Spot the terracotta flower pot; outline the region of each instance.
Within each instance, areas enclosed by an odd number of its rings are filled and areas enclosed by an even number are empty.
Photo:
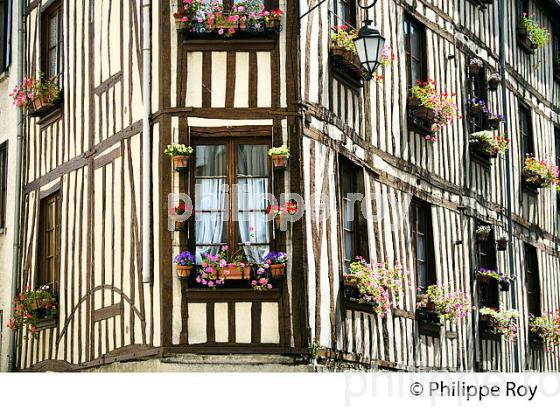
[[[268,21],[265,26],[269,29],[279,29],[280,27],[280,17],[278,16],[269,16]]]
[[[483,65],[482,61],[476,60],[472,60],[469,64],[469,70],[470,74],[474,76],[478,75],[480,71],[483,67]]]
[[[509,281],[507,282],[500,282],[500,291],[504,292],[508,292],[510,289],[510,283]]]
[[[283,170],[287,169],[288,155],[272,155],[271,157],[273,164],[274,169],[277,170]]]
[[[220,269],[220,276],[227,280],[249,280],[251,273],[251,265],[247,265],[243,267],[237,266],[229,267],[225,267]]]
[[[503,251],[507,250],[508,246],[508,240],[505,238],[501,238],[497,240],[497,247],[498,251]]]
[[[410,94],[407,98],[407,107],[411,109],[413,109],[419,107],[421,102],[419,98],[415,96],[411,95]]]
[[[271,264],[269,267],[272,278],[279,278],[284,277],[286,265],[284,264]]]
[[[500,124],[502,123],[502,119],[498,117],[491,117],[493,118],[488,118],[488,123],[491,129],[495,130],[499,128]]]
[[[239,27],[240,31],[246,31],[247,29],[247,16],[241,16],[239,20]]]
[[[191,274],[193,270],[193,265],[188,265],[186,266],[177,266],[177,273],[178,277],[183,278],[188,278]]]
[[[183,171],[187,169],[189,164],[189,156],[185,155],[179,155],[177,156],[173,156],[172,159],[174,167],[177,172],[179,172]]]
[[[182,231],[186,230],[187,225],[187,221],[175,221],[175,231]]]

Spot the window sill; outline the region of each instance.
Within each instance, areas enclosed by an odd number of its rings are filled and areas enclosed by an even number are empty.
[[[332,70],[337,75],[344,81],[348,83],[352,86],[358,88],[362,87],[363,71],[357,56],[354,52],[342,48],[340,47],[332,46],[329,50],[329,54]]]
[[[276,288],[261,291],[252,289],[248,289],[240,288],[238,289],[228,288],[208,289],[194,288],[189,288],[187,292],[187,302],[242,302],[265,301],[274,302],[279,300],[281,296],[281,291]]]
[[[42,319],[38,320],[36,328],[37,330],[38,331],[50,329],[53,329],[57,327],[57,319],[55,318],[49,318],[47,319]]]
[[[195,34],[181,30],[177,30],[183,33],[183,48],[188,51],[269,51],[275,48],[277,42],[278,32],[274,31],[266,31],[255,33],[239,33],[230,38],[226,38],[213,33]]]

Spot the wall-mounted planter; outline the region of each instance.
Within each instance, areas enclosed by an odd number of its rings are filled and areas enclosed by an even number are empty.
[[[495,73],[490,75],[487,82],[488,82],[488,89],[491,91],[497,91],[498,88],[501,83],[501,77],[499,74]]]
[[[500,251],[506,251],[508,247],[508,242],[509,242],[507,238],[503,237],[504,238],[499,238],[497,241],[497,250]]]
[[[491,322],[489,317],[481,316],[479,320],[479,330],[481,338],[485,339],[496,340],[501,340],[501,335],[496,333],[495,329]]]
[[[484,65],[483,61],[477,58],[472,58],[469,62],[469,72],[471,76],[475,76],[479,74],[482,69],[483,69]]]
[[[286,265],[284,264],[271,264],[269,267],[271,275],[272,278],[276,279],[284,277]]]
[[[32,105],[30,108],[29,116],[33,117],[43,117],[57,110],[61,106],[62,100],[61,96],[54,98],[50,95],[46,95],[44,96],[40,96],[33,100]]]
[[[271,155],[271,159],[275,170],[286,170],[287,168],[288,159],[288,155]]]
[[[496,158],[498,153],[490,143],[490,142],[486,141],[474,140],[470,140],[469,145],[471,153],[475,154],[485,159]]]
[[[522,26],[520,22],[518,22],[517,30],[517,42],[520,47],[526,52],[530,54],[534,54],[537,47],[529,38],[527,30]]]
[[[180,278],[188,279],[192,273],[194,267],[193,265],[190,265],[186,266],[177,266],[177,276]]]
[[[496,130],[499,129],[500,124],[504,121],[503,120],[501,117],[493,116],[494,117],[489,117],[487,120],[489,126],[492,130]]]
[[[178,156],[173,156],[172,159],[173,165],[176,171],[178,172],[182,172],[188,169],[189,161],[189,156],[186,156],[180,155]]]
[[[500,291],[504,292],[508,292],[510,289],[510,282],[508,281],[500,281],[499,283],[500,287]]]
[[[348,74],[355,79],[359,80],[363,79],[363,72],[361,64],[357,55],[355,52],[336,45],[332,45],[329,51],[330,53],[330,57],[335,66]]]
[[[245,266],[239,266],[227,267],[221,268],[218,277],[228,280],[249,280],[250,278],[252,268],[249,264]]]

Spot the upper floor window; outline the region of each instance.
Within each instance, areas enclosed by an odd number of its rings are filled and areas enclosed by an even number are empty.
[[[330,0],[331,14],[331,27],[345,25],[352,27],[356,27],[356,5],[355,0]]]
[[[344,251],[344,261],[345,269],[348,269],[351,262],[358,256],[363,256],[367,261],[368,257],[367,225],[361,210],[361,204],[364,196],[363,181],[363,169],[346,160],[342,160],[340,164],[340,178],[342,209],[342,220]]]
[[[517,17],[518,21],[520,20],[523,15],[528,15],[529,13],[529,0],[517,0],[516,7]]]
[[[477,241],[477,264],[479,269],[482,268],[493,270],[497,270],[497,260],[495,243],[494,232],[493,229],[486,241]],[[490,281],[490,282],[479,287],[479,303],[481,306],[499,308],[499,298],[498,281]]]
[[[268,202],[266,196],[270,191],[270,163],[268,155],[269,139],[251,138],[211,138],[207,138],[194,140],[196,169],[194,177],[195,206],[196,214],[194,228],[196,263],[201,264],[204,253],[217,254],[221,246],[227,245],[233,253],[242,249],[249,262],[255,263],[269,251],[270,237],[270,228],[266,213]]]
[[[486,76],[486,69],[482,69],[475,75],[470,77],[470,89],[471,97],[487,101],[488,95],[488,91]],[[482,112],[475,114],[470,113],[469,118],[471,127],[471,131],[474,132],[485,130],[488,128],[485,113]]]
[[[417,288],[419,293],[423,294],[429,286],[436,283],[434,249],[432,227],[431,209],[430,205],[422,201],[417,200],[412,200],[411,206],[412,243],[413,243]]]
[[[0,230],[5,229],[6,227],[6,212],[7,200],[7,183],[8,161],[8,144],[9,143],[5,142],[0,145]]]
[[[62,1],[57,0],[42,13],[42,35],[41,39],[42,53],[42,70],[47,78],[56,77],[62,73],[63,53],[63,34]]]
[[[11,52],[11,34],[12,0],[0,0],[0,73],[4,71],[8,68],[10,64]]]
[[[406,58],[407,84],[409,88],[415,85],[419,81],[425,81],[427,78],[427,66],[425,40],[425,30],[422,25],[409,17],[405,17],[404,24]]]
[[[529,108],[523,104],[519,103],[519,122],[520,136],[522,144],[523,154],[523,161],[527,154],[534,154],[534,146],[532,125],[531,112]]]
[[[536,248],[525,243],[525,268],[527,296],[528,313],[539,317],[542,313],[541,310],[540,287],[540,283],[537,253]]]
[[[60,207],[61,203],[60,198],[60,192],[56,192],[40,200],[40,215],[38,251],[39,261],[36,287],[48,286],[56,293],[58,289],[58,279],[60,259]]]
[[[560,82],[560,32],[557,31],[553,33],[552,39],[553,55],[553,71],[554,77],[556,81]]]

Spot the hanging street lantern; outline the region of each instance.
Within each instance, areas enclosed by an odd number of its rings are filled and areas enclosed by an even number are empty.
[[[353,41],[362,67],[368,75],[367,78],[372,78],[374,73],[381,63],[383,49],[385,43],[385,39],[376,27],[371,26],[372,20],[365,20],[363,25],[360,29],[357,36]]]

